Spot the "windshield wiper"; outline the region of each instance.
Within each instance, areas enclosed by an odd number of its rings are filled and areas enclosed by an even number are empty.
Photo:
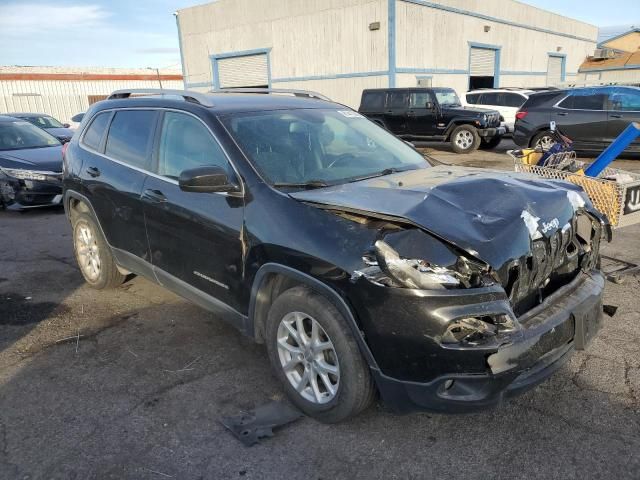
[[[391,168],[387,168],[381,171],[374,173],[358,177],[355,177],[349,180],[349,183],[354,182],[375,178],[405,171],[413,169],[411,168],[397,168],[393,167]]]
[[[318,180],[310,180],[305,182],[278,182],[271,184],[276,188],[284,188],[288,187],[295,188],[301,188],[310,189],[327,187],[330,185],[324,181]]]

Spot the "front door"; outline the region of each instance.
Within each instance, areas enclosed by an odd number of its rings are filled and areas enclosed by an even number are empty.
[[[207,126],[198,118],[186,113],[165,111],[160,122],[161,128],[157,146],[156,175],[149,176],[144,184],[142,198],[152,261],[160,282],[181,291],[185,288],[194,288],[238,310],[243,265],[241,232],[243,223],[244,204],[243,199],[224,193],[207,193],[185,192],[179,188],[177,179],[182,171],[202,166],[216,165],[226,169],[230,177],[237,181],[236,176],[225,154]]]
[[[435,106],[436,100],[431,92],[427,91],[415,91],[410,93],[409,100],[409,108],[407,115],[408,133],[411,135],[429,137],[439,134],[436,127],[437,121]]]
[[[628,88],[618,87],[611,90],[609,94],[607,142],[611,142],[617,138],[632,122],[640,122],[640,91]],[[640,137],[637,137],[632,143],[630,148],[636,149],[640,149]]]

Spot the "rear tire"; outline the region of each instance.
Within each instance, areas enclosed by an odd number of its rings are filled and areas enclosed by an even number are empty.
[[[330,301],[306,286],[298,286],[285,291],[277,298],[269,310],[266,328],[266,340],[269,357],[274,373],[282,383],[289,399],[307,415],[325,423],[336,423],[354,416],[366,409],[374,399],[375,387],[368,367],[344,318]]]
[[[478,149],[480,145],[480,137],[476,129],[470,125],[460,125],[454,129],[450,137],[451,146],[455,153],[462,154],[470,153]]]
[[[547,130],[539,133],[534,136],[530,144],[530,148],[537,148],[539,144],[545,152],[555,143],[555,140],[552,131]]]
[[[114,288],[122,284],[126,277],[119,271],[115,262],[110,248],[106,242],[99,227],[91,215],[83,212],[73,216],[73,240],[75,257],[82,275],[89,286],[96,289],[103,289]]]
[[[483,139],[482,137],[481,142],[479,148],[485,150],[491,150],[495,148],[501,143],[502,137],[498,135],[497,135],[488,140]]]

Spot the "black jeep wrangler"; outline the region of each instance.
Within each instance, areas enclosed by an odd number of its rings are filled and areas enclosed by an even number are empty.
[[[448,412],[465,412],[489,407],[544,380],[593,337],[601,323],[604,278],[598,267],[600,240],[609,227],[577,185],[514,173],[430,164],[422,155],[357,112],[308,92],[257,90],[263,93],[201,93],[169,90],[133,91],[120,91],[90,107],[64,154],[64,204],[72,226],[75,256],[86,283],[97,289],[119,286],[131,272],[156,282],[224,319],[266,347],[269,360],[290,399],[307,414],[325,422],[340,421],[365,409],[378,393],[387,406],[400,412],[424,409]]]
[[[390,88],[363,90],[359,111],[372,120],[403,139],[428,141],[437,140],[450,142],[455,153],[469,153],[479,148],[494,148],[499,144],[506,128],[500,126],[500,116],[499,111],[467,107],[463,107],[455,91],[450,88]]]

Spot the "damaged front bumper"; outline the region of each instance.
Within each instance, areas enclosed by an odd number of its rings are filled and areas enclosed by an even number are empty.
[[[464,290],[427,291],[379,287],[362,279],[358,282],[360,294],[355,302],[366,338],[379,367],[373,371],[383,402],[392,409],[401,413],[424,410],[452,413],[475,411],[499,405],[503,399],[525,391],[543,381],[564,364],[575,349],[583,349],[599,329],[602,321],[602,302],[605,280],[600,271],[581,273],[570,283],[559,289],[536,307],[517,319],[522,329],[502,344],[477,345],[449,344],[442,342],[441,330],[455,318],[490,315],[513,314],[503,289],[498,286]]]
[[[12,210],[20,210],[41,207],[61,205],[62,199],[62,189],[61,174],[47,172],[43,174],[45,180],[30,180],[13,178],[0,171],[0,206]]]

